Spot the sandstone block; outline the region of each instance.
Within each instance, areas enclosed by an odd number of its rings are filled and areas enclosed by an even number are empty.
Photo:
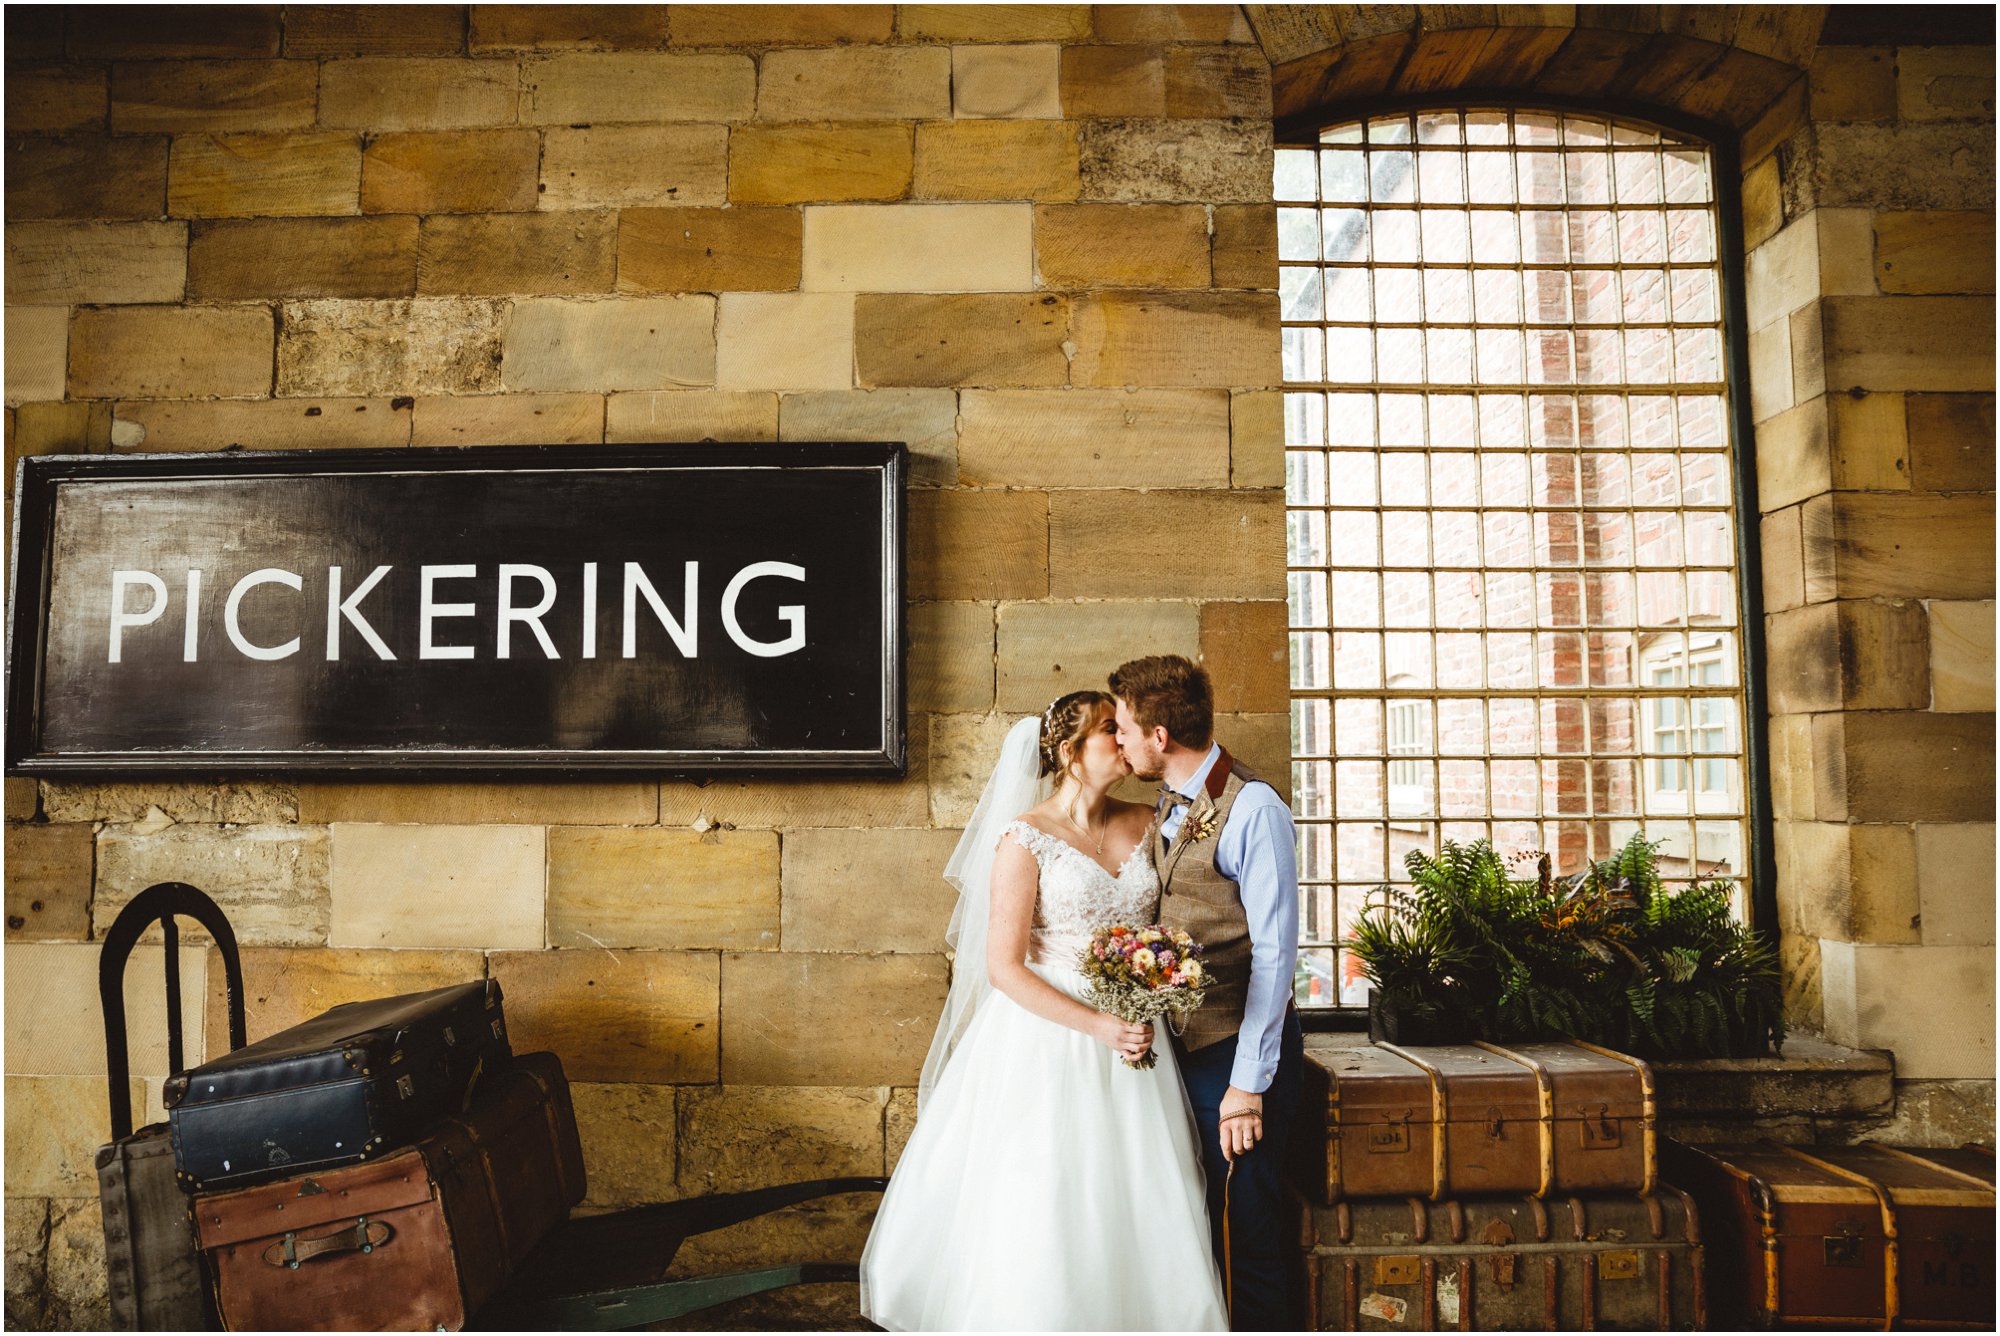
[[[960,836],[957,830],[873,830],[808,830],[789,833],[784,839],[782,940],[785,951],[882,952],[935,953],[943,949],[944,932],[956,902],[956,890],[943,880],[944,869]]]
[[[114,133],[157,133],[274,131],[310,129],[316,118],[318,70],[311,62],[282,60],[210,60],[206,61],[145,61],[115,66],[111,83],[110,122]]]
[[[1816,213],[1796,221],[1747,256],[1745,266],[1746,311],[1751,329],[1760,329],[1820,297],[1820,235]]]
[[[248,1036],[254,1041],[307,1020],[341,1004],[462,984],[485,978],[485,957],[475,951],[296,949],[249,947],[240,952],[244,981],[244,1006]],[[229,1049],[223,964],[212,952],[208,974],[206,1029],[209,1051],[219,1054]]]
[[[1293,798],[1291,778],[1291,726],[1289,713],[1263,713],[1217,714],[1214,731],[1231,752],[1249,765],[1289,803]],[[1145,800],[1148,789],[1141,786],[1136,800]]]
[[[721,389],[845,390],[854,384],[854,297],[840,292],[800,292],[796,293],[725,293],[718,298],[716,384]],[[808,258],[811,225],[808,218]]]
[[[98,983],[99,943],[7,943],[4,1003],[15,1018],[34,1017],[33,1025],[14,1025],[7,1038],[5,1064],[9,1074],[102,1076],[106,1066]],[[163,946],[135,946],[125,971],[125,1004],[131,1072],[143,1076],[168,1072]],[[198,930],[187,934],[179,951],[185,1060],[191,1065],[203,1060],[201,1012],[206,985],[207,945],[186,945],[189,937],[199,942]],[[100,1085],[95,1106],[102,1108],[103,1089]]]
[[[1150,42],[1251,43],[1256,38],[1240,10],[1218,5],[1146,5],[1107,4],[1093,6],[1096,37],[1105,42]]]
[[[961,397],[960,477],[970,485],[1060,488],[1153,486],[1220,487],[1229,486],[1230,404],[1225,392],[1204,390],[966,390]]]
[[[70,390],[79,398],[151,398],[261,397],[269,394],[272,382],[272,313],[266,306],[228,308],[133,307],[88,309],[79,312],[71,326]]]
[[[684,1197],[746,1190],[788,1182],[848,1176],[876,1176],[882,1172],[884,1092],[877,1088],[804,1088],[793,1086],[727,1086],[720,1088],[690,1089],[680,1095],[681,1143],[679,1190]]]
[[[802,288],[846,292],[964,292],[1031,289],[1033,285],[1033,212],[1025,203],[816,206],[804,210]]]
[[[493,300],[428,299],[369,301],[319,300],[288,302],[281,307],[277,383],[280,396],[481,393],[500,389],[500,353],[506,305]]]
[[[1018,715],[1042,710],[1057,697],[1074,690],[1103,689],[1111,669],[1140,653],[1175,653],[1197,658],[1201,651],[1200,610],[1194,603],[1144,602],[1039,603],[1001,603],[998,618],[998,705],[1002,712]]]
[[[1919,940],[1920,911],[1914,837],[1909,826],[1791,822],[1782,827],[1785,837],[1779,840],[1781,876],[1796,901],[1801,929],[1822,938],[1842,942],[1915,943]]]
[[[389,398],[252,401],[122,402],[116,406],[116,448],[122,452],[192,452],[230,449],[269,450],[329,448],[400,448],[410,444],[411,416],[408,407],[398,409]]]
[[[1207,287],[1210,281],[1208,216],[1204,209],[1190,205],[1092,205],[1041,206],[1034,213],[1036,262],[1042,286],[1054,288],[1151,287]]]
[[[1823,396],[1781,412],[1758,425],[1756,459],[1759,506],[1780,509],[1828,491],[1832,485],[1832,465],[1828,421],[1828,399]]]
[[[269,57],[279,55],[280,7],[243,5],[220,8],[205,5],[109,6],[79,11],[68,24],[66,53],[71,60]]]
[[[415,293],[418,221],[414,216],[373,218],[228,220],[196,224],[185,254],[188,297],[199,300],[243,300],[324,297],[406,297]]]
[[[936,714],[930,718],[930,750],[932,758],[931,821],[939,827],[962,828],[970,822],[1006,734],[1015,721],[1011,715],[983,714]]]
[[[799,284],[802,217],[797,209],[742,206],[721,208],[625,209],[619,216],[617,287],[620,292],[733,292],[795,289]]]
[[[1831,395],[1826,401],[1833,487],[1845,490],[1908,491],[1910,478],[1905,396],[1899,394]]]
[[[885,1172],[893,1173],[915,1127],[917,1111],[917,1091],[905,1088],[891,1090],[885,1117]]]
[[[1994,388],[1994,302],[1992,297],[1899,297],[1835,298],[1822,302],[1826,383],[1835,389],[1989,391]]]
[[[418,291],[427,295],[466,294],[478,295],[610,293],[616,278],[616,221],[613,214],[602,212],[435,216],[424,219],[418,243]]]
[[[521,117],[524,122],[563,125],[694,120],[716,122],[748,120],[757,105],[757,73],[751,58],[740,54],[644,53],[560,55],[523,64]]]
[[[1061,87],[1063,105],[1070,116],[1078,118],[1133,117],[1160,117],[1166,115],[1166,57],[1162,47],[1137,45],[1067,46],[1062,52]]]
[[[722,1015],[728,1032],[721,1061],[724,1085],[842,1086],[912,1084],[916,1080],[947,988],[943,957],[922,955],[841,955],[818,953],[726,953],[722,958]],[[812,1007],[797,1006],[800,997],[813,998]]]
[[[898,47],[867,45],[819,50],[779,50],[764,55],[757,100],[757,119],[771,121],[896,120],[947,117],[951,114],[951,55],[943,47]]]
[[[1792,377],[1793,362],[1790,338],[1790,321],[1781,319],[1749,333],[1747,343],[1750,368],[1750,390],[1753,419],[1760,425],[1797,403]]]
[[[1897,97],[1895,60],[1891,51],[1883,48],[1826,46],[1814,53],[1810,69],[1810,99],[1815,118],[1839,121],[1881,121],[1895,118]]]
[[[99,1202],[95,1195],[71,1200],[51,1199],[48,1249],[46,1258],[47,1302],[44,1317],[52,1330],[102,1331],[110,1329],[110,1311],[105,1286],[104,1236]]]
[[[1822,208],[1814,210],[1811,217],[1817,228],[1820,263],[1819,295],[1876,296],[1874,217],[1869,210],[1852,208]]]
[[[984,602],[934,602],[913,604],[909,609],[909,652],[907,661],[909,706],[912,711],[984,711],[993,708],[995,661],[995,607]]]
[[[98,224],[20,223],[6,226],[6,300],[10,305],[180,302],[186,287],[188,237],[185,223],[116,223]]]
[[[94,851],[92,827],[81,824],[7,825],[5,832],[6,890],[6,940],[85,940],[90,934],[90,895]]]
[[[9,71],[5,92],[5,123],[10,134],[61,132],[77,130],[102,131],[106,128],[108,104],[108,72],[102,68],[84,68],[56,65],[38,67],[16,66]]]
[[[1784,167],[1787,208],[1801,212],[1809,199],[1823,206],[1849,205],[1893,209],[1979,209],[1993,196],[1994,165],[1982,155],[1985,142],[1977,121],[1927,122],[1904,118],[1892,123],[1816,123]],[[1929,170],[1936,163],[1952,163],[1951,170]]]
[[[858,382],[865,386],[1012,386],[1061,385],[1068,379],[1068,360],[1064,347],[1069,332],[1070,314],[1068,301],[1049,295],[996,293],[992,294],[933,295],[863,294],[856,302],[856,353]]]
[[[1239,391],[1231,393],[1231,481],[1236,488],[1279,488],[1285,485],[1285,435],[1282,394],[1274,391]]]
[[[1075,200],[1079,190],[1078,131],[1068,123],[1029,120],[924,122],[916,129],[915,197],[926,199],[963,200],[1023,199],[1041,201]]]
[[[585,1205],[612,1208],[675,1200],[680,1195],[676,1180],[677,1140],[674,1086],[621,1083],[572,1083],[571,1093],[583,1150],[588,1193]]]
[[[1922,935],[1925,945],[1990,946],[1995,942],[1995,826],[1989,822],[1958,825],[1924,825],[1916,827],[1916,867],[1922,898]]]
[[[1221,291],[1196,293],[1094,294],[1078,300],[1072,334],[1077,347],[1072,376],[1080,384],[1221,387],[1261,387],[1279,382],[1278,308],[1275,294]]]
[[[320,123],[325,127],[381,132],[446,130],[511,125],[516,122],[519,99],[519,66],[512,61],[405,58],[368,58],[324,62],[320,76]]]
[[[911,494],[907,536],[910,594],[916,599],[1016,599],[1045,597],[1048,592],[1049,498],[1041,492],[936,491]]]
[[[1939,497],[1885,493],[1843,493],[1808,505],[1801,511],[1807,599],[1891,597],[1990,598],[1994,588],[1993,572],[1987,563],[1969,558],[1989,551],[1993,540],[1992,503],[1971,496]]]
[[[533,210],[536,206],[541,136],[530,130],[472,130],[464,131],[393,133],[374,136],[363,154],[361,208],[370,213],[442,214]],[[452,220],[433,217],[425,221],[432,225]]]
[[[1231,712],[1276,712],[1289,710],[1289,678],[1288,610],[1283,602],[1214,602],[1201,607],[1201,660],[1210,676],[1217,710]]]
[[[476,4],[469,7],[469,47],[475,53],[494,51],[529,51],[641,49],[662,46],[668,33],[668,11],[655,6],[538,4]]]
[[[5,401],[9,407],[36,400],[59,400],[64,398],[70,334],[70,310],[66,307],[8,307],[5,311]]]
[[[1270,124],[1249,119],[1230,121],[1192,119],[1174,120],[1125,118],[1087,123],[1082,133],[1082,198],[1087,201],[1164,201],[1269,203],[1272,164]]]
[[[207,135],[175,136],[171,153],[167,212],[182,217],[224,217],[352,214],[359,211],[361,146],[356,136],[342,131],[280,135]]]
[[[1784,223],[1784,211],[1780,191],[1780,178],[1776,156],[1770,156],[1750,169],[1744,176],[1742,187],[1742,203],[1744,218],[1744,245],[1749,249],[1760,247],[1778,232]]]
[[[331,911],[327,942],[334,946],[397,947],[539,948],[543,944],[546,844],[542,829],[512,826],[429,826],[332,824],[330,869]]]
[[[37,781],[24,777],[8,777],[4,782],[5,804],[5,819],[10,822],[24,822],[33,820],[39,811],[39,787]]]
[[[1922,606],[1914,601],[1877,599],[1822,603],[1768,616],[1767,635],[1770,648],[1769,695],[1772,709],[1780,714],[1845,709],[1923,709],[1930,703],[1927,624]]]
[[[604,437],[605,399],[599,394],[515,394],[417,399],[414,408],[409,443],[420,446],[459,445],[554,445],[602,443]]]
[[[880,1199],[879,1193],[856,1193],[813,1200],[687,1240],[666,1273],[668,1278],[694,1277],[762,1266],[775,1256],[852,1265],[859,1261]],[[829,1284],[797,1287],[783,1294],[738,1301],[716,1316],[716,1320],[760,1330],[794,1322],[809,1330],[829,1329],[852,1318],[858,1307],[858,1289],[852,1285]]]
[[[951,4],[919,5],[898,5],[897,35],[906,41],[988,42],[1041,41],[1072,41],[1090,36],[1092,6],[1040,4],[966,6]]]
[[[765,441],[777,438],[779,402],[777,394],[730,391],[663,391],[608,395],[606,403],[606,438],[607,442]]]
[[[129,823],[144,821],[155,808],[169,820],[181,823],[267,825],[298,823],[297,796],[291,786],[256,783],[98,784],[50,781],[43,786],[44,815],[51,821]]]
[[[142,828],[107,828],[97,840],[96,892],[91,907],[95,935],[102,938],[125,905],[147,887],[162,882],[184,882],[203,889],[224,909],[240,944],[260,946],[321,946],[327,942],[329,895],[328,838],[324,828],[291,826],[225,828],[175,825],[147,835]]]
[[[1271,65],[1261,52],[1244,47],[1169,47],[1165,60],[1165,116],[1203,118],[1211,117],[1268,118],[1273,114]]]
[[[1898,711],[1825,714],[1814,716],[1813,755],[1816,812],[1821,820],[1856,822],[1910,821],[1923,822],[1979,821],[1991,815],[1990,788],[1994,765],[1992,719],[1985,715]]]
[[[1799,507],[1791,507],[1764,517],[1760,525],[1763,593],[1767,612],[1775,612],[1801,605],[1805,599],[1803,555]]]
[[[4,1082],[6,1099],[5,1144],[9,1187],[13,1195],[55,1198],[96,1198],[98,1190],[94,1159],[97,1148],[110,1140],[109,1114],[103,1078],[71,1075],[31,1076],[7,1075]],[[128,1082],[134,1113],[144,1109],[144,1081],[134,1078]]]
[[[1829,1040],[1857,1047],[1891,1049],[1900,1078],[1986,1078],[1993,1069],[1993,974],[1990,948],[1976,947],[1861,945],[1827,942],[1821,947],[1826,1033]]]
[[[1811,715],[1782,716],[1770,717],[1768,728],[1772,781],[1772,806],[1774,814],[1780,820],[1810,820],[1816,817]],[[1796,921],[1788,921],[1785,926],[1795,929]],[[1781,912],[1786,904],[1781,901]]]
[[[1875,275],[1882,292],[1907,294],[1990,293],[1995,287],[1994,222],[1992,215],[1966,211],[1883,212],[1875,217],[1874,238]]]
[[[1993,602],[1957,602],[1938,600],[1929,604],[1929,707],[1937,711],[1990,713],[1994,711],[1995,615]]]
[[[1050,594],[1057,598],[1156,597],[1161,589],[1156,557],[1163,552],[1197,552],[1204,555],[1176,580],[1177,597],[1229,599],[1281,597],[1283,574],[1282,497],[1274,493],[1211,493],[1180,491],[1133,492],[1055,492],[1050,501]]]
[[[1051,44],[1011,46],[961,46],[952,48],[952,83],[953,115],[962,118],[1059,118],[1064,114],[1060,87],[1061,47]]]
[[[5,1199],[5,1320],[12,1330],[41,1329],[48,1287],[46,1270],[50,1201],[43,1198],[9,1197]],[[57,14],[59,40],[61,16]]]
[[[887,42],[893,34],[894,5],[849,5],[693,4],[673,6],[670,39],[673,46],[805,45],[857,42]]]
[[[1913,395],[1905,397],[1912,486],[1927,491],[1992,491],[1995,485],[1994,396],[1971,394],[1967,395]]]
[[[887,389],[883,390],[835,390],[785,394],[779,408],[778,439],[802,441],[901,441],[910,450],[910,481],[917,486],[940,487],[953,485],[958,479],[957,393],[945,389]]]
[[[1993,116],[1995,80],[1993,65],[1978,47],[1934,46],[1899,47],[1896,54],[1897,115],[1907,120],[1974,119]]]
[[[727,198],[728,129],[723,125],[670,125],[662,126],[609,126],[577,129],[551,128],[546,132],[542,163],[542,209],[626,208],[676,204],[720,204]]]
[[[813,827],[906,826],[925,823],[928,814],[924,733],[913,721],[908,772],[906,778],[811,781],[695,782],[671,781],[661,787],[661,823],[706,829],[712,826],[791,830]]]
[[[5,216],[9,223],[32,219],[71,218],[101,220],[158,218],[165,210],[169,141],[165,136],[119,137],[78,136],[65,138],[9,138],[6,150]]]
[[[549,832],[548,933],[553,946],[652,947],[679,949],[776,949],[779,942],[779,842],[776,833],[638,828],[556,827]]]
[[[465,15],[461,6],[416,4],[388,6],[287,6],[283,48],[289,57],[318,57],[381,54],[452,54],[465,50]]]
[[[773,204],[831,200],[895,200],[908,194],[913,168],[912,133],[907,125],[832,125],[780,126],[752,125],[733,130],[730,145],[729,199],[738,203]]]
[[[10,459],[53,453],[106,453],[111,447],[112,420],[111,405],[101,402],[23,404],[14,410],[9,451]],[[7,485],[11,496],[11,479]]]
[[[706,295],[587,302],[543,299],[516,301],[506,335],[504,380],[512,390],[632,390],[713,385],[716,372],[715,299]]]
[[[312,825],[345,822],[404,823],[415,825],[650,825],[657,816],[657,786],[647,782],[602,782],[554,784],[302,784],[298,791],[299,818]]]
[[[1211,259],[1214,287],[1275,289],[1278,281],[1275,207],[1242,205],[1214,207]]]
[[[539,952],[496,952],[489,957],[492,977],[500,981],[507,999],[509,1026],[515,1047],[524,1051],[549,1048],[559,1055],[571,1080],[582,1082],[661,1084],[716,1081],[718,1073],[718,957],[713,953],[589,949]]]

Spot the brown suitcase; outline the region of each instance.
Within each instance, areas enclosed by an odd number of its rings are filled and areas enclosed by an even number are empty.
[[[1527,1196],[1453,1199],[1441,1202],[1412,1199],[1349,1200],[1330,1206],[1300,1204],[1304,1222],[1302,1275],[1306,1324],[1310,1330],[1702,1330],[1706,1325],[1703,1253],[1696,1209],[1685,1193],[1666,1187],[1655,1193],[1545,1199]]]
[[[1439,1200],[1455,1196],[1510,1193],[1535,1195],[1606,1191],[1647,1192],[1655,1182],[1655,1096],[1651,1070],[1640,1060],[1577,1042],[1498,1046],[1484,1043],[1410,1048],[1382,1045],[1352,1048],[1308,1040],[1303,1110],[1323,1110],[1323,1117],[1301,1117],[1291,1135],[1298,1179],[1324,1204],[1351,1197],[1418,1196]]]
[[[1995,1319],[1995,1199],[1992,1151],[1906,1150],[1871,1144],[1852,1147],[1688,1146],[1667,1142],[1664,1169],[1670,1179],[1695,1197],[1705,1215],[1716,1314],[1734,1324],[1774,1327],[1836,1327],[1993,1329]]]
[[[446,1121],[416,1145],[379,1159],[195,1200],[197,1230],[215,1272],[221,1320],[231,1330],[459,1329],[584,1195],[583,1165],[566,1081],[554,1054],[520,1055],[510,1068],[484,1076],[468,1113]]]

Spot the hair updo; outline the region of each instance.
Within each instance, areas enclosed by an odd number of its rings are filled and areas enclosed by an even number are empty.
[[[1060,752],[1064,743],[1070,744],[1072,759],[1078,748],[1098,724],[1103,710],[1115,707],[1115,701],[1109,694],[1096,690],[1080,690],[1057,698],[1043,713],[1040,734],[1040,775],[1046,777],[1065,768]]]

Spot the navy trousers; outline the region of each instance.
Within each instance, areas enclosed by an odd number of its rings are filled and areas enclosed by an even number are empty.
[[[1262,1138],[1252,1150],[1237,1159],[1233,1180],[1219,1143],[1220,1104],[1228,1086],[1237,1046],[1235,1036],[1179,1057],[1180,1071],[1200,1130],[1212,1239],[1219,1265],[1223,1258],[1222,1218],[1227,1180],[1230,1230],[1230,1271],[1233,1276],[1232,1329],[1240,1331],[1297,1331],[1299,1322],[1288,1273],[1294,1265],[1287,1245],[1297,1232],[1287,1228],[1282,1186],[1286,1141],[1298,1108],[1303,1060],[1302,1032],[1296,1010],[1287,1010],[1276,1077],[1264,1096]]]

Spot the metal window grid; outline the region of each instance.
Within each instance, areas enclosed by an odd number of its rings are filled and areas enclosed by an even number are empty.
[[[1702,141],[1610,116],[1463,107],[1356,118],[1320,130],[1317,144],[1279,147],[1275,165],[1285,377],[1294,784],[1303,903],[1299,1002],[1306,1006],[1358,1005],[1364,987],[1339,943],[1375,886],[1405,877],[1399,854],[1451,839],[1491,838],[1502,853],[1548,848],[1563,874],[1610,853],[1636,828],[1661,839],[1668,879],[1727,879],[1746,909],[1751,846],[1744,620],[1725,337],[1726,297],[1713,154]],[[1719,682],[1698,682],[1691,666],[1720,663]],[[1715,763],[1727,767],[1719,791],[1702,784]],[[1661,686],[1650,669],[1670,662],[1678,670]]]

